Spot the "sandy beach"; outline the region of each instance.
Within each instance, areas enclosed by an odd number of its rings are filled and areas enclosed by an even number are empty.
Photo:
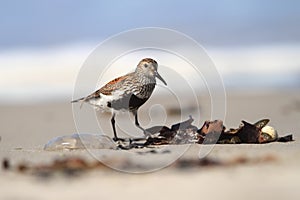
[[[217,200],[300,200],[300,25],[300,1],[291,0],[279,1],[266,0],[224,1],[176,1],[172,0],[132,1],[40,1],[31,0],[27,1],[1,1],[0,10],[0,200],[94,200],[126,199]],[[91,96],[99,106],[110,112],[128,107],[133,113],[138,108],[138,120],[130,113],[116,114],[96,112],[88,103]],[[122,138],[116,142],[112,138]]]
[[[76,177],[67,177],[60,174],[50,178],[41,178],[31,174],[1,169],[0,174],[0,199],[6,200],[17,199],[109,199],[122,198],[126,199],[137,198],[148,199],[161,198],[184,199],[182,198],[197,199],[295,199],[300,199],[299,183],[300,151],[299,133],[300,127],[300,95],[297,89],[274,92],[250,92],[249,94],[238,92],[227,93],[227,111],[224,123],[227,128],[238,127],[242,119],[254,123],[260,119],[267,118],[271,120],[270,124],[276,128],[280,136],[292,133],[296,141],[287,143],[216,145],[209,154],[207,158],[224,162],[240,159],[250,160],[230,165],[202,166],[188,166],[183,168],[171,166],[149,173],[132,174],[119,172],[108,168],[99,168],[88,171]],[[55,159],[78,156],[90,161],[94,159],[89,152],[83,150],[71,151],[57,151],[51,152],[43,150],[43,146],[54,137],[76,133],[71,104],[66,102],[47,103],[31,105],[0,105],[1,129],[0,156],[1,160],[5,158],[9,159],[11,166],[15,166],[22,162],[31,164],[50,163]],[[151,161],[159,162],[171,154],[166,153],[145,153],[150,149],[136,149],[130,150],[134,158],[141,158],[146,161],[139,168],[157,164]],[[180,147],[188,149],[180,159],[197,160],[201,145],[190,145]],[[194,124],[200,127],[210,116],[209,111],[205,109],[209,102],[209,98],[203,98],[201,105],[201,115],[200,124]],[[147,117],[145,112],[153,102],[160,102],[160,100],[153,98],[151,102],[141,109],[141,123],[146,125]],[[102,121],[108,120],[103,129],[111,133],[109,115],[104,115]],[[166,121],[167,126],[179,121],[175,115]],[[100,154],[104,150],[95,150],[95,155]],[[111,158],[122,163],[121,157]],[[161,152],[161,149],[170,147],[161,147],[154,150]],[[125,151],[118,150],[122,156]],[[120,117],[122,122],[124,117]]]

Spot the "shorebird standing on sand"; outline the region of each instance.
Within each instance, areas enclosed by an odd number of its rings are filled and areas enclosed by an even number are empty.
[[[109,82],[105,85],[93,93],[85,97],[72,101],[72,103],[77,102],[88,103],[103,111],[108,111],[112,112],[111,124],[113,129],[114,137],[115,141],[119,140],[116,133],[115,122],[115,116],[118,111],[128,111],[132,113],[135,117],[135,125],[142,130],[145,135],[147,135],[146,131],[139,125],[138,118],[138,111],[139,107],[143,105],[150,97],[155,87],[156,83],[156,78],[160,79],[166,86],[167,84],[157,71],[158,65],[156,61],[150,58],[143,58],[139,63],[136,68],[134,72],[125,75],[117,78]]]

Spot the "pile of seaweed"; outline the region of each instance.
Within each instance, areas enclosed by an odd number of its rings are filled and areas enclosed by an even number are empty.
[[[258,144],[274,142],[286,142],[293,141],[293,136],[291,134],[281,137],[278,136],[277,130],[270,126],[267,126],[270,120],[268,119],[264,119],[260,120],[253,124],[252,124],[243,120],[238,128],[231,128],[227,130],[225,126],[223,125],[223,121],[219,120],[209,121],[205,121],[200,129],[193,125],[192,124],[194,120],[190,115],[188,120],[172,125],[170,128],[166,126],[155,126],[145,130],[149,136],[145,138],[131,138],[123,141],[119,143],[119,147],[123,149],[139,148],[144,147],[156,145],[179,144],[191,144],[195,143],[200,144],[239,144],[243,143]]]
[[[234,128],[226,129],[221,120],[205,121],[201,128],[197,128],[193,123],[194,119],[190,116],[188,120],[172,125],[171,127],[163,126],[155,126],[145,130],[147,137],[139,138],[124,138],[114,141],[109,136],[101,134],[92,134],[80,133],[62,136],[52,139],[44,146],[44,150],[50,151],[84,149],[115,149],[113,150],[121,149],[128,150],[134,148],[142,148],[154,146],[165,145],[194,144],[239,144],[243,143],[258,144],[274,142],[286,142],[293,141],[293,135],[291,134],[281,137],[278,136],[277,130],[272,127],[267,125],[270,120],[268,119],[262,119],[253,124],[252,124],[243,120],[238,128]]]

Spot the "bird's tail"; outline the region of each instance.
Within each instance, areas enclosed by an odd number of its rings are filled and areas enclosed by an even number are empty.
[[[72,100],[71,103],[74,103],[82,101],[86,98],[83,97],[75,100]]]
[[[84,97],[74,100],[72,100],[71,103],[75,103],[80,102],[80,108],[81,108],[86,99],[86,97]]]

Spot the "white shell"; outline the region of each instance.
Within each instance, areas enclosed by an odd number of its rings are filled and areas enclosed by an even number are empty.
[[[267,125],[268,126],[263,127],[261,130],[262,132],[269,135],[270,137],[270,141],[273,141],[277,139],[278,137],[278,135],[277,130],[272,127]]]

